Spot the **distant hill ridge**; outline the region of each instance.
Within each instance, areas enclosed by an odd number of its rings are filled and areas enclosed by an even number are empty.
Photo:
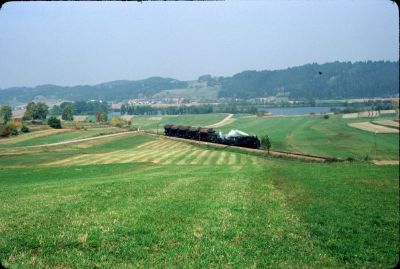
[[[378,97],[387,97],[397,95],[399,88],[399,62],[379,61],[375,62],[369,61],[367,62],[335,62],[323,64],[309,64],[297,67],[288,68],[284,70],[266,71],[244,71],[224,80],[221,89],[219,93],[219,97],[253,98],[264,96],[274,96],[282,89],[289,94],[289,98],[316,98],[320,99],[353,98]]]
[[[398,95],[399,83],[399,63],[386,61],[366,62],[335,62],[323,64],[311,64],[279,70],[267,71],[244,71],[229,77],[212,77],[208,75],[201,76],[198,80],[207,81],[208,86],[219,86],[218,98],[240,98],[244,99],[271,96],[275,95],[283,89],[292,99],[310,98],[325,99],[348,98],[386,97]],[[42,85],[35,87],[14,87],[0,90],[0,103],[7,103],[28,102],[39,96],[44,98],[76,101],[83,100],[99,99],[109,101],[119,101],[133,98],[150,97],[166,90],[179,89],[183,90],[188,89],[188,82],[170,78],[153,77],[135,81],[119,80],[93,85],[83,85],[68,87],[53,85]]]

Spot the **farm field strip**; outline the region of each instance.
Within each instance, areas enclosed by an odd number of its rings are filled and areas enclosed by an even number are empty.
[[[395,128],[399,129],[400,125],[399,127],[399,123],[398,121],[390,120],[381,120],[377,121],[374,121],[371,123],[381,125],[383,126]]]
[[[399,133],[399,130],[394,128],[388,127],[382,125],[374,124],[370,122],[359,122],[355,123],[349,123],[348,125],[351,127],[359,129],[365,131],[375,133],[373,132],[384,133]]]
[[[170,140],[160,139],[141,144],[136,148],[112,151],[104,153],[83,154],[44,164],[46,166],[59,166],[82,165],[108,164],[117,163],[146,162],[150,162],[167,165],[172,164],[185,165],[189,164],[196,165],[234,165],[257,164],[264,160],[259,157],[249,156],[242,154],[222,151],[220,150],[200,149],[193,145],[182,142],[178,142]]]
[[[60,134],[74,131],[71,129],[50,129],[46,130],[42,130],[19,135],[15,137],[6,138],[0,139],[0,146],[15,145],[13,144],[21,143],[28,140],[35,139],[42,137],[49,136],[57,134]]]

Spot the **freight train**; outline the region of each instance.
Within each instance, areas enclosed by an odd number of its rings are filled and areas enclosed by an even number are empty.
[[[231,130],[228,134],[224,134],[220,132],[217,134],[213,128],[207,128],[187,126],[169,125],[164,126],[165,135],[170,136],[201,141],[211,142],[216,143],[234,146],[244,147],[251,148],[260,148],[260,142],[257,136],[252,136],[238,130]]]

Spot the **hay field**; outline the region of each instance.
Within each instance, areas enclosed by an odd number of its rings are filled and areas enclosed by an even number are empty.
[[[399,130],[395,128],[386,127],[382,125],[372,124],[374,123],[368,122],[358,122],[356,123],[349,123],[348,125],[351,127],[359,129],[365,131],[375,133],[399,133]]]
[[[179,142],[164,138],[157,138],[153,141],[150,141],[135,148],[112,151],[104,153],[86,154],[82,154],[54,162],[45,164],[51,166],[79,165],[102,164],[144,162],[149,162],[157,164],[199,165],[229,165],[233,166],[240,165],[257,164],[263,161],[258,157],[212,149],[212,148],[207,149],[203,148],[183,142]]]
[[[400,125],[399,127],[399,121],[391,120],[380,120],[378,121],[373,121],[373,123],[378,124],[383,126],[392,127],[399,129]]]

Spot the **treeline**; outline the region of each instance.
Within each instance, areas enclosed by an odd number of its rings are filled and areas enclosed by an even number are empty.
[[[64,102],[59,105],[60,106],[56,105],[50,110],[50,114],[53,115],[59,116],[59,115],[63,116],[64,121],[65,120],[69,120],[69,115],[94,115],[97,113],[107,113],[109,109],[109,106],[107,102],[93,101],[79,101],[75,102]],[[68,115],[67,118],[64,118],[64,115]]]
[[[218,96],[221,98],[236,98],[245,99],[270,96],[275,96],[283,88],[285,93],[289,93],[289,99],[328,99],[351,98],[388,97],[397,96],[399,87],[399,62],[378,61],[376,62],[369,61],[367,62],[337,62],[322,64],[309,64],[297,67],[289,68],[284,70],[266,71],[245,71],[223,79],[220,92]]]
[[[374,111],[389,110],[396,109],[396,104],[391,101],[387,100],[368,100],[368,101],[356,103],[345,103],[343,108],[339,108],[335,107],[331,108],[331,112],[334,112],[335,114],[342,113],[354,113],[366,111],[370,111],[368,110]]]
[[[245,104],[228,103],[224,104],[212,105],[211,104],[192,106],[180,106],[158,107],[147,106],[121,105],[121,115],[170,115],[193,114],[197,114],[220,113],[241,113],[256,114],[258,110],[256,106]]]

